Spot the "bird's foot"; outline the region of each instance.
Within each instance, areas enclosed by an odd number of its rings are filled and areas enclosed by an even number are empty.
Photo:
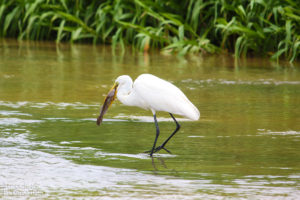
[[[143,153],[150,153],[151,158],[152,156],[152,154],[157,152],[161,150],[162,149],[164,149],[167,153],[172,154],[170,151],[163,146],[158,146],[160,147],[156,147],[153,151],[152,153],[152,150],[146,151]]]
[[[158,146],[160,147],[156,147],[154,150],[154,154],[155,153],[161,150],[162,149],[164,149],[167,153],[172,154],[170,151],[163,146]]]

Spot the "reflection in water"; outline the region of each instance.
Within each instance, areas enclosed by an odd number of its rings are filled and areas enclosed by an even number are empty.
[[[293,67],[285,63],[275,63],[269,60],[255,58],[236,60],[229,56],[194,56],[182,57],[159,53],[141,54],[127,51],[123,54],[116,52],[114,56],[108,46],[70,45],[49,43],[8,41],[0,40],[0,198],[9,197],[10,186],[31,185],[45,198],[96,198],[100,197],[138,199],[148,198],[155,199],[204,199],[241,198],[268,199],[279,198],[296,199],[300,196],[299,189],[300,154],[299,149],[300,115],[299,111],[300,87],[299,63],[294,63]],[[201,111],[202,117],[198,122],[181,119],[181,131],[168,145],[172,150],[173,155],[161,152],[152,159],[146,154],[140,153],[150,148],[155,136],[153,119],[151,112],[120,105],[113,105],[101,127],[96,126],[96,117],[105,94],[116,77],[122,74],[128,74],[135,78],[142,73],[152,73],[170,81],[180,88]],[[159,143],[165,140],[175,128],[168,114],[158,113],[161,136]]]
[[[124,56],[112,56],[110,47],[103,46],[75,45],[67,45],[50,43],[28,42],[17,43],[16,41],[10,41],[8,42],[1,40],[1,55],[2,58],[1,77],[14,84],[13,88],[9,85],[0,88],[2,93],[6,92],[9,96],[9,89],[15,90],[16,98],[25,100],[43,99],[53,101],[83,101],[88,96],[89,100],[96,101],[92,96],[97,97],[94,91],[99,91],[99,94],[104,94],[105,88],[99,87],[102,85],[111,85],[113,79],[122,74],[129,74],[135,77],[142,73],[152,73],[158,75],[170,80],[186,80],[203,81],[207,80],[207,74],[213,73],[215,79],[222,77],[232,70],[233,59],[229,56],[220,56],[216,59],[211,56],[202,57],[191,56],[188,58],[165,55],[154,54],[150,55],[136,54],[132,54],[128,50]],[[254,77],[249,74],[246,67],[250,67],[254,66],[252,70],[256,70],[258,63],[263,72],[273,67],[268,60],[263,60],[253,59],[249,62],[241,61],[242,68],[237,71],[233,70],[233,75],[243,79],[247,78],[245,81],[251,82]],[[293,69],[283,69],[284,73],[276,73],[277,70],[271,72],[270,77],[279,78],[279,83],[291,79],[291,81],[299,81],[293,74]],[[243,83],[244,80],[227,80],[227,83]],[[259,73],[254,75],[262,78],[264,74]],[[11,96],[7,98],[14,98]]]
[[[164,159],[162,157],[158,157],[154,156],[155,157],[151,157],[153,169],[154,169],[154,173],[157,174],[158,174],[159,171],[157,167],[156,168],[157,164],[155,161],[156,160],[157,160],[159,165],[166,169],[168,169],[167,165],[165,163]]]

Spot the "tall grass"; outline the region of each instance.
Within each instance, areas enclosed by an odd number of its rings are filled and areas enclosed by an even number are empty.
[[[49,40],[77,42],[110,43],[115,47],[119,45],[123,50],[126,45],[132,45],[142,51],[146,51],[150,48],[158,48],[168,51],[173,51],[183,55],[190,52],[203,52],[214,53],[220,50],[234,52],[236,57],[251,55],[270,55],[273,59],[286,58],[292,62],[300,56],[300,4],[295,0],[238,0],[234,1],[224,0],[189,0],[185,1],[175,0],[80,0],[0,0],[0,37],[16,37],[20,39],[43,40]]]

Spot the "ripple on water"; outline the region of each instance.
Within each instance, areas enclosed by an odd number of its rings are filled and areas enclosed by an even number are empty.
[[[75,163],[67,159],[66,154],[59,154],[59,151],[77,151],[83,154],[86,151],[99,158],[105,156],[108,158],[121,160],[127,158],[148,159],[151,164],[150,158],[145,154],[119,154],[103,152],[99,148],[63,146],[71,144],[63,142],[59,145],[46,141],[31,141],[27,138],[31,135],[26,129],[22,128],[19,133],[15,133],[15,129],[6,128],[5,131],[10,132],[9,137],[0,137],[0,142],[2,145],[0,149],[0,187],[21,186],[26,186],[33,187],[38,193],[39,197],[50,198],[59,196],[69,198],[84,196],[86,198],[92,197],[95,198],[103,196],[116,199],[120,198],[137,199],[149,198],[154,199],[193,199],[197,198],[208,199],[222,199],[224,195],[239,198],[243,198],[254,197],[258,199],[270,198],[274,196],[288,196],[292,198],[299,196],[299,191],[294,187],[282,186],[279,184],[285,183],[294,184],[299,175],[294,175],[289,181],[281,180],[281,177],[247,177],[234,180],[235,186],[230,185],[214,184],[209,178],[207,174],[196,180],[189,180],[168,176],[159,176],[147,173],[143,173],[132,169],[117,168]],[[40,151],[36,149],[42,149],[45,151]],[[269,184],[276,184],[276,187]],[[272,179],[271,183],[268,179]]]
[[[87,109],[91,107],[99,107],[99,104],[86,104],[79,102],[70,103],[64,102],[57,102],[59,103],[51,102],[34,102],[24,101],[16,102],[4,101],[0,101],[0,106],[2,106],[12,108],[19,108],[23,107],[38,108],[55,107],[58,109],[65,109],[69,108],[76,109]]]
[[[204,85],[202,84],[211,85],[218,85],[216,84],[225,85],[300,85],[300,81],[282,81],[271,79],[266,79],[248,80],[235,80],[217,79],[213,79],[199,80],[185,79],[187,80],[182,80],[183,83],[191,83],[199,85]]]
[[[116,198],[125,197],[129,199],[140,199],[144,198],[159,199],[190,199],[201,198],[218,199],[225,196],[222,195],[243,198],[252,197],[259,198],[267,198],[279,196],[287,194],[291,197],[296,197],[300,194],[295,188],[289,187],[275,187],[269,186],[269,181],[259,180],[254,181],[250,176],[245,179],[239,179],[235,180],[236,186],[214,184],[204,176],[203,179],[193,180],[187,180],[171,177],[146,174],[130,169],[123,169],[91,165],[77,164],[73,162],[51,154],[34,150],[21,149],[14,147],[0,148],[0,153],[1,157],[0,162],[0,184],[4,185],[23,185],[34,186],[40,196],[49,197],[53,196],[70,197],[74,196],[95,197],[105,196],[108,198]],[[272,182],[279,185],[278,181]]]
[[[266,135],[281,136],[298,136],[296,137],[300,136],[300,131],[289,130],[287,131],[275,131],[262,129],[258,129],[259,132],[257,133],[261,135]]]
[[[39,120],[27,119],[11,118],[0,118],[0,125],[9,126],[13,125],[13,126],[23,123],[39,123],[43,122],[43,120]]]
[[[143,116],[127,115],[120,114],[116,116],[115,117],[115,118],[120,119],[127,119],[140,122],[149,122],[153,123],[154,121],[153,116]],[[166,121],[172,121],[173,123],[173,119],[169,117],[170,118],[161,117],[157,117],[157,119],[159,122]],[[193,121],[185,118],[179,118],[179,117],[175,119],[178,121]]]
[[[30,114],[26,113],[22,113],[19,111],[12,111],[0,110],[0,115],[5,116],[12,116],[10,115],[17,116],[33,116]]]

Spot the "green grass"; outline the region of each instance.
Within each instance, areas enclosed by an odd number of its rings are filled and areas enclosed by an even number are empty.
[[[124,50],[125,46],[130,45],[142,51],[154,48],[175,52],[184,55],[188,53],[214,53],[222,51],[234,52],[235,57],[254,55],[263,56],[269,56],[274,59],[286,58],[292,62],[300,57],[300,4],[295,0],[238,0],[234,1],[224,0],[190,0],[186,1],[172,0],[160,1],[156,0],[59,0],[0,0],[0,37],[14,37],[19,39],[67,41],[74,42],[87,42],[112,44],[114,48],[118,45]]]

